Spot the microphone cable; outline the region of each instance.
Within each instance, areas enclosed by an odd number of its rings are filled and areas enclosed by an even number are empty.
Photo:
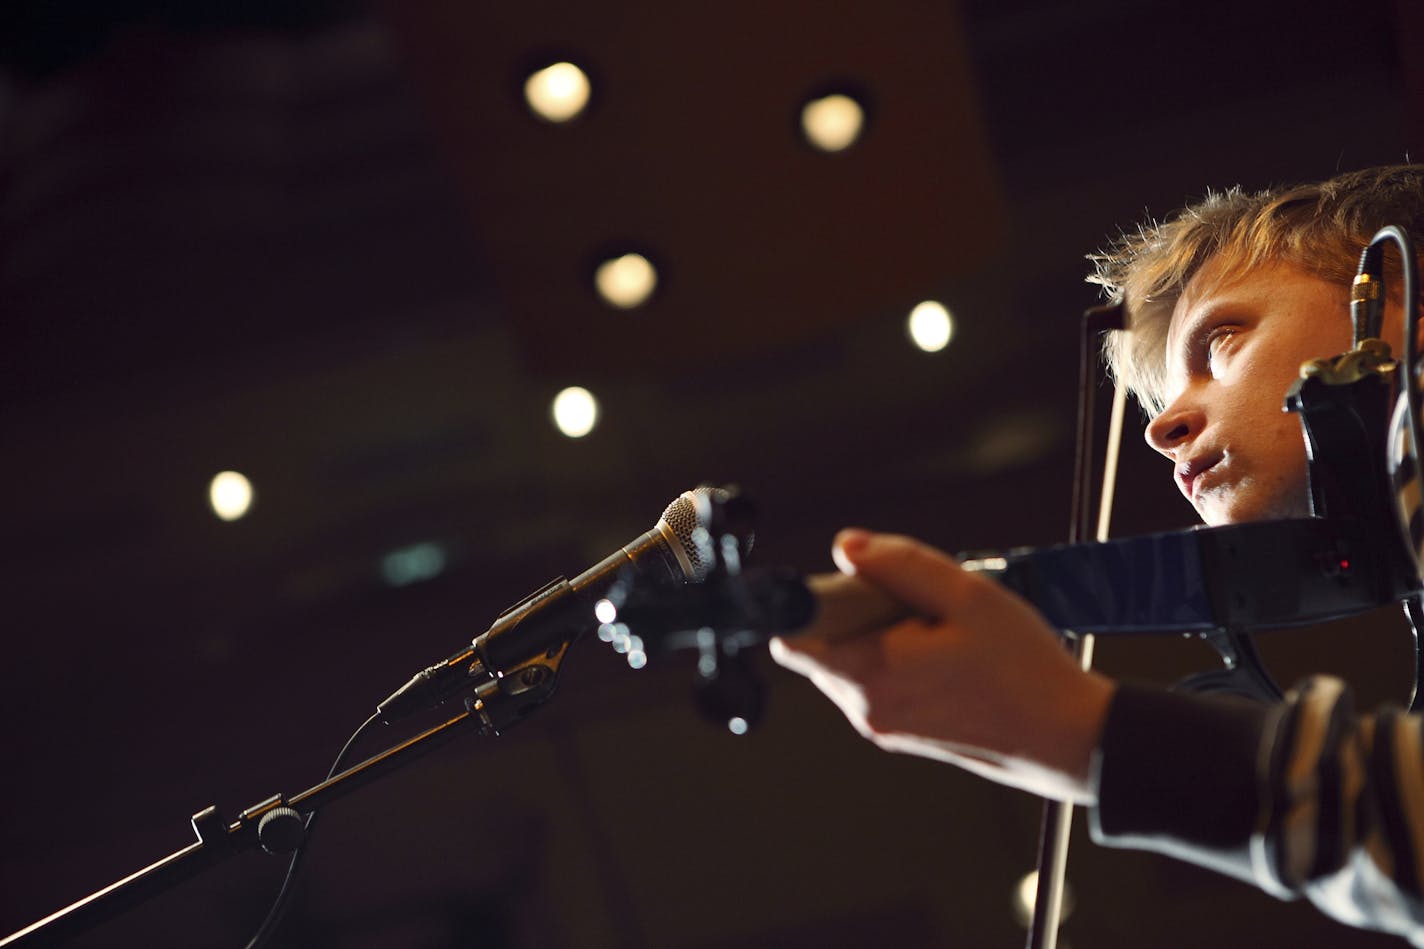
[[[317,824],[319,810],[313,810],[305,819],[301,841],[292,853],[282,885],[259,929],[247,944],[245,949],[262,949],[271,939],[290,905],[296,878]],[[364,721],[348,739],[336,757],[327,775],[328,781],[339,773],[357,739],[379,719],[378,711]]]
[[[655,527],[569,582],[561,578],[502,614],[491,628],[464,651],[417,674],[379,706],[376,712],[358,727],[339,752],[326,778],[328,782],[339,773],[355,741],[378,720],[388,724],[425,706],[434,707],[470,683],[466,669],[472,655],[482,667],[487,660],[481,649],[500,648],[504,659],[524,658],[532,638],[540,651],[548,644],[537,639],[539,635],[562,637],[566,631],[559,621],[567,618],[557,608],[561,603],[565,612],[581,605],[579,593],[611,583],[622,571],[644,559],[663,564],[665,571],[688,582],[700,582],[711,567],[697,532],[706,533],[712,504],[726,503],[736,490],[705,484],[681,494],[666,507]],[[296,878],[317,823],[318,810],[314,809],[305,819],[302,838],[293,851],[283,883],[267,915],[245,949],[260,949],[268,943],[290,904]],[[506,646],[493,642],[496,633],[505,633]],[[495,661],[491,666],[499,671],[505,662]],[[552,601],[556,607],[536,615]]]

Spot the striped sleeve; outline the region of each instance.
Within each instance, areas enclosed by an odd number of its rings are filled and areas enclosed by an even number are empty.
[[[1096,762],[1098,801],[1090,816],[1094,837],[1102,844],[1158,851],[1245,879],[1281,898],[1305,896],[1330,915],[1346,923],[1407,936],[1424,947],[1424,729],[1420,717],[1389,709],[1372,716],[1357,715],[1349,690],[1338,679],[1319,677],[1302,682],[1280,705],[1267,706],[1242,700],[1172,693],[1129,685],[1120,686],[1109,715]]]

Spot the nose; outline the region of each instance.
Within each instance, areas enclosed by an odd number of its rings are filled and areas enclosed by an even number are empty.
[[[1184,405],[1179,398],[1150,421],[1144,432],[1145,440],[1153,449],[1172,459],[1177,448],[1195,438],[1204,426],[1204,416],[1200,410],[1189,405]]]

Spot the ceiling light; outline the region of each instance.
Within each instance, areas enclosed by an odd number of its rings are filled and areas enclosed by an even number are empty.
[[[570,438],[580,438],[589,434],[597,423],[599,412],[597,400],[589,391],[581,387],[570,387],[561,391],[554,399],[551,412],[556,426],[562,434]]]
[[[810,100],[803,108],[801,116],[802,128],[807,139],[815,148],[827,152],[837,152],[846,149],[858,139],[864,127],[865,115],[863,107],[853,98],[841,92]]]
[[[907,323],[908,332],[915,345],[924,352],[937,352],[944,349],[953,337],[954,323],[952,315],[942,303],[931,300],[922,302],[915,306],[909,316]]]
[[[629,253],[606,260],[597,266],[594,277],[595,286],[600,296],[610,305],[620,309],[630,309],[642,305],[652,294],[658,282],[657,271],[649,260],[641,254]]]
[[[559,62],[535,71],[526,80],[524,88],[526,100],[531,110],[541,118],[554,123],[564,123],[576,118],[585,108],[589,100],[591,88],[588,77],[584,71],[572,63]]]
[[[214,512],[220,519],[231,522],[241,518],[249,511],[254,499],[254,492],[250,481],[243,475],[234,471],[223,471],[213,477],[209,487],[209,501]]]
[[[1023,876],[1014,888],[1013,903],[1014,915],[1021,925],[1031,926],[1038,893],[1039,874],[1037,870],[1033,870]],[[1069,917],[1074,907],[1074,896],[1071,888],[1065,881],[1060,909],[1060,923]]]

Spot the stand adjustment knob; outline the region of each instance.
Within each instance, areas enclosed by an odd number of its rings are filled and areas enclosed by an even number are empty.
[[[257,832],[259,843],[266,852],[273,855],[291,853],[300,845],[305,833],[305,822],[300,813],[291,807],[284,806],[275,808],[263,815],[259,821]]]

